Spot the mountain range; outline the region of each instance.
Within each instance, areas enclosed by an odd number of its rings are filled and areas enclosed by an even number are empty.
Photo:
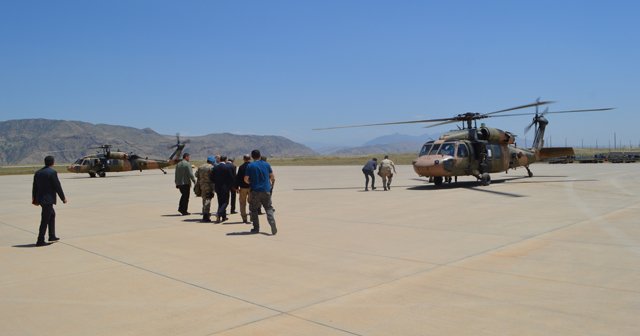
[[[112,149],[134,153],[144,157],[155,158],[168,158],[172,151],[169,147],[177,142],[176,136],[160,134],[149,128],[139,129],[131,127],[102,124],[92,124],[88,122],[41,119],[24,119],[0,122],[0,165],[40,164],[46,155],[54,155],[57,162],[64,163],[72,162],[85,155],[97,152],[97,147],[106,144],[112,145]],[[185,148],[195,160],[202,160],[209,155],[218,154],[239,157],[257,148],[266,156],[287,157],[318,155],[312,149],[281,136],[240,135],[224,133],[199,136],[188,136],[181,139],[191,141]]]
[[[145,157],[160,159],[168,157],[172,151],[169,147],[177,142],[176,135],[166,135],[160,134],[149,128],[141,129],[125,126],[101,124],[93,124],[89,122],[42,119],[20,119],[0,122],[0,165],[23,165],[40,164],[46,155],[54,155],[59,163],[70,163],[83,156],[96,153],[100,150],[96,147],[106,144],[112,145],[112,150],[130,152]],[[314,146],[314,149],[280,136],[241,135],[226,133],[197,136],[185,136],[180,140],[190,142],[185,148],[195,160],[202,160],[211,154],[223,154],[237,158],[257,148],[266,156],[283,157],[310,156],[320,155],[347,156],[387,153],[391,154],[417,152],[424,142],[438,137],[428,134],[414,136],[395,133],[377,137],[359,146],[334,146],[330,147]]]
[[[424,134],[415,136],[396,133],[394,134],[380,136],[366,142],[360,146],[348,147],[328,147],[324,149],[316,148],[314,149],[324,155],[347,156],[372,154],[389,153],[417,153],[425,142],[429,140],[437,139],[440,136],[429,134]]]

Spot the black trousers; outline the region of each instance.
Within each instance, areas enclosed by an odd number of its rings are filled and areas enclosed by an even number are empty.
[[[374,188],[375,182],[375,176],[373,171],[364,169],[362,170],[364,174],[366,179],[365,184],[365,190],[368,186],[369,180],[369,177],[371,177],[371,187]]]
[[[226,188],[216,188],[216,193],[218,197],[218,209],[216,215],[222,218],[226,218],[227,217],[226,212],[227,207],[228,207],[230,195],[230,189]]]
[[[236,193],[237,195],[236,189],[231,189],[230,194],[230,210],[231,212],[235,212],[236,210]]]
[[[188,212],[189,196],[190,198],[191,186],[188,184],[184,185],[180,185],[179,188],[181,195],[181,197],[179,203],[178,211],[182,213],[183,212]]]
[[[42,210],[41,215],[41,220],[39,228],[38,241],[43,243],[45,240],[44,238],[48,227],[49,233],[49,238],[55,237],[55,216],[56,216],[53,204],[48,204],[46,205],[41,205]]]

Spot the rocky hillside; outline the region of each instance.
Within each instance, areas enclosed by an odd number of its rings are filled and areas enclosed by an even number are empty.
[[[25,119],[0,122],[0,165],[40,164],[46,155],[54,155],[59,163],[73,162],[81,156],[95,153],[97,149],[92,148],[105,144],[110,144],[114,150],[126,151],[151,158],[168,158],[172,151],[168,147],[176,143],[176,135],[161,135],[149,128],[139,129],[130,127],[72,121],[37,119]],[[185,149],[192,154],[194,160],[203,160],[207,155],[218,154],[225,154],[231,157],[237,157],[254,149],[260,149],[265,155],[275,157],[291,157],[316,155],[314,151],[307,147],[280,136],[235,135],[226,133],[192,137],[182,137],[181,140],[190,140]]]

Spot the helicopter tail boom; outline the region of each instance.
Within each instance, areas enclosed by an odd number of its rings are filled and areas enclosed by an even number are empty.
[[[574,149],[571,147],[548,147],[544,148],[541,148],[538,152],[538,159],[547,159],[556,157],[571,156],[575,155]]]

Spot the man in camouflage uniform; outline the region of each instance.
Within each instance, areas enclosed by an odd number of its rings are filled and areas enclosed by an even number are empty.
[[[378,171],[378,175],[382,177],[383,186],[385,191],[390,190],[390,186],[394,172],[396,174],[395,165],[388,157],[386,154],[384,158],[380,163]]]
[[[213,156],[209,156],[206,163],[200,166],[197,171],[197,182],[201,190],[203,222],[211,222],[211,218],[210,209],[211,203],[213,196],[214,185],[211,179],[211,173],[215,159]]]

